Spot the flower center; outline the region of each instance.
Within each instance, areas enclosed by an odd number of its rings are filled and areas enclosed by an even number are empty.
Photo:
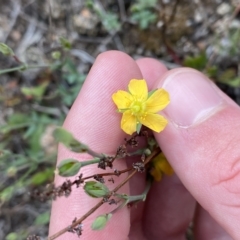
[[[132,115],[133,114],[136,116],[138,116],[142,114],[145,110],[145,104],[142,102],[136,100],[131,104],[130,108],[131,108]]]

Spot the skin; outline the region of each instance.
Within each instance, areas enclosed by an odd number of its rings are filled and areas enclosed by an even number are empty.
[[[170,177],[164,177],[162,181],[154,184],[145,202],[130,210],[125,208],[115,213],[103,231],[93,231],[89,229],[92,222],[98,215],[111,211],[114,207],[105,204],[87,219],[84,223],[84,229],[81,239],[88,240],[96,239],[101,240],[109,239],[120,240],[153,240],[157,239],[172,240],[178,240],[185,239],[185,232],[190,222],[194,221],[194,232],[196,240],[223,240],[240,239],[240,184],[240,108],[200,73],[191,69],[181,68],[168,71],[166,67],[157,60],[146,58],[135,61],[124,53],[112,51],[99,54],[79,94],[64,123],[64,127],[73,133],[76,138],[87,144],[96,151],[112,154],[126,136],[120,128],[121,114],[116,113],[116,107],[111,99],[111,95],[118,90],[125,90],[131,78],[145,79],[148,84],[149,90],[162,87],[169,91],[171,102],[163,113],[169,121],[167,128],[161,133],[154,133],[155,137],[175,171],[175,175]],[[80,188],[67,198],[61,197],[53,203],[50,226],[50,236],[70,224],[75,217],[79,218],[89,210],[98,200],[90,198]],[[145,182],[144,174],[138,174],[132,180],[121,189],[122,193],[138,194],[143,191]],[[74,157],[81,161],[91,158],[86,155],[75,154],[60,145],[59,149],[58,160]],[[100,172],[95,166],[88,166],[82,170],[84,176]],[[122,161],[117,161],[114,167],[118,169],[125,169],[129,163]],[[75,234],[67,233],[57,239],[79,239]],[[188,83],[192,90],[185,95],[177,91],[184,85],[188,90]],[[195,79],[200,79],[205,83],[196,88],[194,84]],[[200,115],[196,110],[209,105],[208,111],[202,111]],[[114,180],[117,185],[126,177],[122,175]],[[57,176],[55,180],[56,185],[59,185],[65,180]],[[216,92],[216,98],[212,97],[211,91]],[[201,103],[199,99],[205,97],[205,102]],[[114,188],[111,183],[107,183],[110,189]]]

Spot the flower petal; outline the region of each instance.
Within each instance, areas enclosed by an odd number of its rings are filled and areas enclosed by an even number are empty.
[[[167,160],[164,154],[162,153],[161,153],[155,157],[153,161],[153,164],[154,166],[157,170],[162,172],[167,175],[171,175],[173,174],[173,170],[171,166]]]
[[[142,117],[140,117],[139,121],[144,125],[151,129],[152,130],[159,133],[160,132],[165,128],[168,122],[163,116],[157,114],[151,113],[146,113],[146,116]]]
[[[148,92],[148,88],[145,80],[142,80],[132,79],[129,84],[128,87],[130,93],[139,101],[143,101],[147,100]]]
[[[136,131],[137,120],[135,116],[133,115],[132,115],[131,111],[125,111],[123,114],[121,122],[121,126],[122,130],[126,132],[126,133],[130,135]]]
[[[154,168],[153,167],[150,171],[150,173],[153,177],[155,181],[160,181],[162,178],[162,172]]]
[[[131,103],[133,100],[133,99],[132,95],[125,91],[120,90],[118,91],[112,95],[112,98],[115,104],[117,105],[118,109],[124,109],[128,108]]]
[[[156,181],[160,181],[162,177],[163,173],[170,176],[171,175],[173,174],[173,170],[171,166],[162,152],[155,157],[151,163],[152,163],[152,169],[150,170],[150,174],[153,176]]]
[[[163,89],[158,89],[147,99],[146,104],[146,111],[153,113],[155,113],[163,109],[169,104],[170,100],[170,98],[168,92]]]

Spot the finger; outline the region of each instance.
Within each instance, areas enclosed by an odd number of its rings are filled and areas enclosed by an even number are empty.
[[[233,240],[227,232],[210,216],[208,212],[205,211],[202,207],[198,205],[196,212],[196,215],[194,223],[194,239],[199,240],[207,240],[205,239],[212,240]]]
[[[169,122],[167,127],[161,134],[155,134],[156,138],[174,169],[177,174],[185,186],[208,213],[235,239],[240,239],[240,231],[239,227],[240,217],[240,150],[239,146],[240,142],[240,108],[234,103],[215,86],[204,76],[200,73],[191,69],[183,68],[170,71],[159,81],[158,86],[161,86],[169,92],[171,101],[165,112]]]
[[[85,82],[64,123],[64,127],[74,134],[75,137],[92,148],[95,152],[111,154],[115,153],[118,146],[122,143],[125,136],[123,132],[120,128],[120,121],[121,115],[116,113],[115,107],[110,96],[119,89],[125,89],[131,78],[142,78],[141,73],[135,62],[126,54],[115,51],[111,51],[102,54],[97,58]],[[79,218],[94,206],[99,201],[86,196],[81,187],[72,191],[68,198],[62,197],[55,201],[52,208],[50,228],[50,235],[69,225],[75,217]],[[84,226],[82,239],[117,239],[122,240],[127,238],[129,231],[130,225],[129,210],[125,208],[115,213],[104,231],[91,231],[90,226],[94,218],[100,214],[107,213],[115,207],[104,204],[102,207],[83,222]],[[89,155],[81,155],[73,153],[60,146],[59,150],[58,161],[67,158],[76,158],[80,160],[89,159]],[[99,172],[96,166],[84,167],[81,171],[85,177]],[[126,168],[125,161],[115,161],[113,167],[120,170]],[[78,239],[77,235],[71,233],[67,233],[58,239]],[[56,176],[56,185],[60,185],[65,179]],[[129,192],[128,184],[121,189],[125,193]],[[117,185],[125,176],[121,176],[115,180]],[[113,190],[113,185],[108,187]]]
[[[185,231],[194,214],[195,201],[176,176],[164,178],[160,183],[154,183],[149,193],[144,207],[145,207],[143,216],[138,212],[140,216],[135,223],[137,225],[143,224],[143,228],[137,228],[145,231],[144,234],[148,239],[173,239],[173,235],[175,239],[185,239]],[[143,77],[147,80],[154,80],[151,87],[152,89],[159,78],[161,78],[167,71],[166,67],[157,60],[145,58],[136,61],[142,73]]]

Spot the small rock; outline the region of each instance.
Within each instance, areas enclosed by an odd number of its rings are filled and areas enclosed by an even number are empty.
[[[99,21],[98,17],[89,10],[90,9],[85,8],[78,14],[73,16],[73,22],[75,26],[79,31],[81,33],[90,32],[88,31],[93,31],[96,27]]]
[[[16,30],[14,30],[11,32],[11,36],[14,41],[20,41],[20,40],[22,36],[20,32]]]
[[[230,12],[232,7],[230,7],[232,6],[226,3],[223,3],[221,4],[217,7],[217,10],[216,10],[219,15],[224,15]]]
[[[235,29],[240,29],[240,21],[236,19],[235,19],[232,21],[231,22],[229,26],[230,28],[234,29],[237,28]]]
[[[157,22],[157,28],[161,29],[160,28],[164,25],[164,22],[160,20],[160,21]]]
[[[198,11],[196,11],[195,14],[194,19],[196,23],[199,23],[203,21],[203,17],[201,13]]]

